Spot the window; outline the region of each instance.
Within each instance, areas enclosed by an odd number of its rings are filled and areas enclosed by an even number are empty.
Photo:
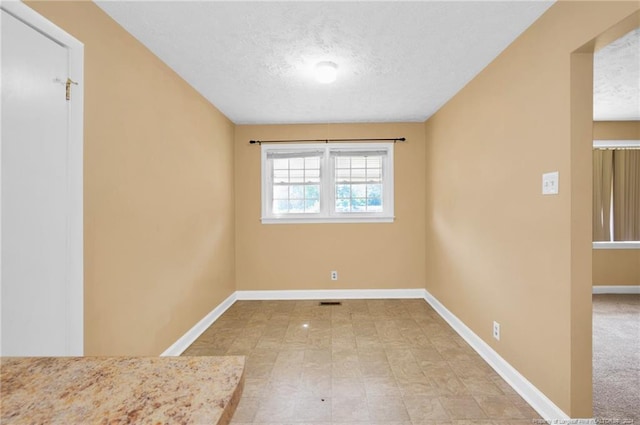
[[[394,217],[393,196],[393,143],[360,143],[356,144],[310,144],[262,145],[262,223],[372,222],[392,222]]]
[[[636,147],[631,141],[623,143],[610,141],[606,144],[602,141],[595,141],[594,145],[593,158],[593,239],[595,248],[599,243],[605,247],[631,247],[630,242],[635,247],[640,240],[640,145]]]

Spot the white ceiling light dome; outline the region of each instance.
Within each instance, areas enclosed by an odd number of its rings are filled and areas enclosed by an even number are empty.
[[[329,61],[322,61],[317,64],[315,68],[315,72],[316,80],[321,83],[326,84],[334,82],[336,80],[338,67],[336,63]]]

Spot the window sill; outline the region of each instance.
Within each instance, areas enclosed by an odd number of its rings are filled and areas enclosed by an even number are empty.
[[[300,224],[343,223],[394,223],[395,217],[376,216],[376,217],[361,217],[318,217],[314,218],[310,217],[302,217],[270,218],[263,217],[261,220],[262,224]]]
[[[640,249],[640,241],[619,241],[617,242],[593,242],[593,249]]]

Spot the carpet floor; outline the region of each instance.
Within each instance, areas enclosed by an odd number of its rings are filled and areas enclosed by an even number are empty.
[[[625,295],[600,294],[593,297],[593,409],[595,418],[610,420],[619,420],[619,424],[640,424],[640,295]]]

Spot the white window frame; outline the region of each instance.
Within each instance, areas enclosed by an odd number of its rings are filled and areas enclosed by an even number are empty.
[[[280,145],[266,144],[261,144],[261,206],[262,210],[261,223],[266,224],[326,223],[389,223],[395,220],[394,211],[394,143],[368,143],[319,143],[315,144],[303,143],[299,144],[289,143]],[[267,152],[311,152],[320,150],[324,152],[321,158],[320,181],[320,213],[303,213],[273,214],[272,204],[273,200],[272,161],[267,159]],[[386,154],[383,158],[383,212],[335,212],[335,161],[332,160],[331,151],[352,152],[385,150]]]

